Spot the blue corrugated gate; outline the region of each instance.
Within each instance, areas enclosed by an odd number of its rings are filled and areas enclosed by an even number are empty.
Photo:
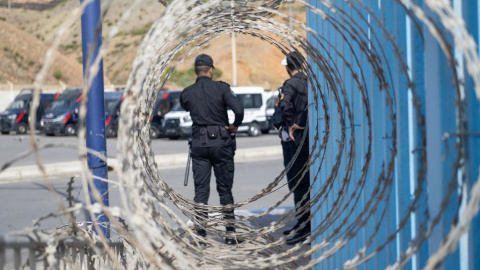
[[[368,0],[350,1],[332,0],[327,6],[324,1],[307,1],[311,6],[324,12],[324,15],[307,8],[307,25],[314,30],[306,36],[321,56],[316,58],[309,53],[310,78],[317,77],[318,84],[311,80],[309,123],[312,152],[315,159],[310,172],[313,183],[312,196],[314,219],[312,225],[316,245],[324,245],[311,259],[321,261],[314,269],[356,268],[361,269],[383,269],[390,265],[403,269],[423,269],[429,258],[436,253],[454,224],[462,223],[463,209],[471,197],[470,190],[479,177],[480,153],[480,111],[472,80],[468,75],[462,55],[454,44],[453,36],[443,27],[441,18],[422,1],[411,1],[423,9],[428,19],[440,30],[439,38],[447,44],[443,48],[422,19],[415,15],[411,6],[390,0]],[[480,269],[480,221],[477,217],[472,223],[468,234],[458,241],[458,248],[446,257],[439,269]],[[469,32],[478,44],[478,4],[476,0],[455,0],[451,4],[457,15],[462,16]]]

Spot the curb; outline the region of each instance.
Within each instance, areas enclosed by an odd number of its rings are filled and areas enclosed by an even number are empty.
[[[25,166],[17,166],[11,167],[0,173],[0,182],[8,182],[25,181],[43,179],[43,176],[37,165],[29,165]],[[282,158],[282,149],[280,145],[276,146],[249,148],[237,149],[235,156],[235,161],[245,161],[258,159],[275,158]],[[80,161],[71,161],[69,162],[63,162],[48,164],[44,165],[46,173],[48,178],[64,177],[68,177],[81,174],[81,165]],[[181,153],[183,154],[157,155],[154,157],[159,169],[166,169],[181,166],[185,166],[187,161],[187,153]],[[118,166],[118,161],[114,158],[109,158],[108,161],[109,166],[114,168]]]

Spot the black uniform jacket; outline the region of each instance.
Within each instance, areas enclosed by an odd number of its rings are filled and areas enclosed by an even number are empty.
[[[215,81],[205,76],[199,76],[194,84],[184,89],[181,94],[180,99],[180,103],[183,109],[189,111],[193,122],[192,131],[192,146],[196,147],[200,146],[208,147],[225,145],[231,143],[230,135],[224,127],[229,125],[227,110],[227,106],[232,109],[235,115],[235,120],[233,125],[240,126],[243,120],[244,114],[244,110],[242,104],[233,92],[228,84],[220,81]],[[218,134],[213,134],[218,130]]]
[[[283,92],[284,96],[279,105],[282,111],[283,119],[288,127],[292,126],[294,123],[302,127],[305,127],[308,116],[308,85],[307,87],[308,80],[307,76],[302,72],[298,72],[291,78],[285,81],[282,87]]]

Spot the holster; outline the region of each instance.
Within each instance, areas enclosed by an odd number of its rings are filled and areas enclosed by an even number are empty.
[[[202,144],[206,144],[208,139],[207,130],[207,128],[205,127],[201,127],[200,130],[200,140]]]

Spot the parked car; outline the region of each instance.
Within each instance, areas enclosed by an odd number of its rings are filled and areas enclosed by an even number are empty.
[[[163,123],[163,128],[165,136],[171,139],[177,139],[181,137],[187,137],[191,136],[192,128],[193,123],[189,112],[187,112],[181,107],[180,103],[178,103],[165,115]]]
[[[266,134],[270,131],[270,125],[267,120],[266,111],[266,99],[272,95],[268,93],[261,87],[231,87],[237,97],[243,104],[245,113],[243,123],[238,129],[238,133],[246,133],[250,136],[259,136],[261,133]],[[192,121],[189,113],[183,110],[180,105],[178,105],[164,116],[163,127],[165,132],[165,136],[171,139],[177,139],[181,137],[187,137],[191,135],[191,131]],[[230,110],[228,110],[228,115],[230,123],[233,123],[234,119],[234,113]]]
[[[116,137],[118,133],[118,119],[120,115],[120,107],[123,101],[123,92],[119,91],[120,92],[105,92],[105,125],[106,129],[105,129],[107,137]]]
[[[53,104],[51,108],[46,112],[41,121],[41,130],[47,135],[56,135],[60,134],[69,136],[73,136],[77,134],[78,124],[78,116],[79,108],[82,97],[82,88],[67,88]]]
[[[169,91],[163,91],[159,94],[154,106],[153,114],[151,122],[150,133],[151,138],[165,137],[165,130],[163,126],[164,116],[179,104],[180,95],[182,90],[171,90]]]
[[[29,113],[33,98],[33,89],[23,89],[5,111],[0,113],[0,130],[1,134],[8,134],[14,130],[17,134],[24,134],[28,131],[30,118]],[[59,97],[59,94],[51,93],[40,93],[40,101],[37,109],[35,122],[35,126],[38,130],[40,127],[40,121],[46,110],[50,108],[55,99]]]

